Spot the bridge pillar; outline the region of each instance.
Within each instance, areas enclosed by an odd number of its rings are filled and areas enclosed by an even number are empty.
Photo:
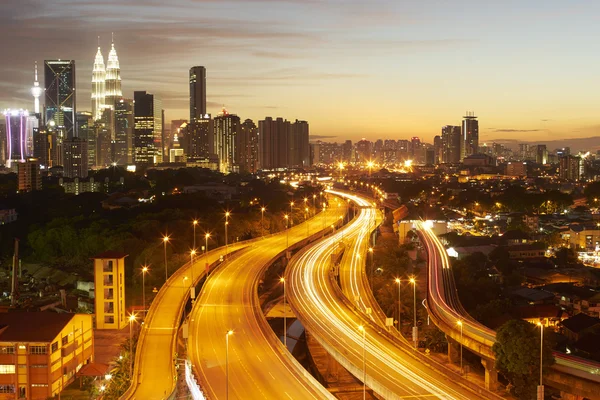
[[[498,373],[495,367],[495,362],[496,361],[482,358],[481,361],[485,369],[485,387],[487,390],[494,391],[497,389],[498,377]]]
[[[332,354],[327,353],[327,362],[328,360],[327,366],[326,375],[325,379],[327,383],[337,383],[339,379],[339,370],[340,366],[338,362],[330,355]]]
[[[447,335],[448,347],[448,358],[451,363],[459,363],[460,361],[460,355],[459,344],[455,341],[449,337]]]

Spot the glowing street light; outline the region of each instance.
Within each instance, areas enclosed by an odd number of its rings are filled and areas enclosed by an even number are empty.
[[[199,221],[196,219],[194,219],[193,222],[193,248],[196,248],[196,226],[198,225]]]
[[[398,285],[398,330],[401,334],[401,282],[402,282],[400,278],[396,278],[395,281]]]
[[[165,274],[165,283],[167,282],[168,278],[168,274],[167,255],[167,243],[168,243],[170,239],[169,237],[165,235],[163,238],[164,250],[164,254]]]
[[[293,209],[294,203],[292,200],[290,203],[290,223],[292,227],[293,225]]]
[[[370,160],[367,162],[367,166],[369,170],[369,177],[371,176],[371,172],[373,167],[374,167],[374,162]]]
[[[284,216],[284,218],[286,221],[286,253],[289,246],[289,217],[286,213]]]
[[[262,206],[261,209],[261,236],[264,237],[264,214],[266,210],[266,207]]]
[[[457,321],[457,325],[460,326],[461,339],[460,342],[460,368],[461,376],[463,373],[463,324],[461,320]]]
[[[225,336],[226,342],[226,400],[228,400],[229,390],[229,337],[233,334],[233,330],[228,330]]]
[[[281,276],[280,281],[283,285],[283,304],[284,324],[284,331],[283,335],[284,339],[284,345],[287,350],[287,325],[286,304],[286,285],[285,278]]]
[[[208,239],[209,239],[211,235],[207,232],[204,236],[205,236],[205,250],[204,254],[205,262],[205,268],[207,275],[209,272],[209,267],[207,255],[208,249]]]
[[[190,252],[190,260],[191,280],[191,290],[190,288],[191,298],[193,302],[195,298],[194,273],[194,256],[196,255],[196,251],[197,250],[193,249]]]
[[[228,210],[225,214],[225,235],[226,253],[226,259],[228,256],[228,230],[229,220],[228,222],[229,217],[231,214]]]
[[[410,277],[410,283],[413,284],[413,291],[414,305],[414,309],[413,314],[414,314],[413,335],[413,340],[415,348],[417,348],[418,336],[418,332],[416,312],[416,281],[414,277]]]
[[[130,366],[129,370],[130,372],[130,376],[133,377],[133,352],[132,331],[132,326],[134,321],[135,323],[136,319],[136,315],[132,313],[132,314],[129,315],[128,319],[130,328],[129,333],[129,344],[130,356],[129,354],[130,362]]]
[[[146,272],[147,274],[149,270],[148,266],[144,265],[141,270],[142,271],[143,285],[143,290],[142,294],[143,298],[143,308],[144,316],[146,313],[146,309],[145,290],[145,278]]]

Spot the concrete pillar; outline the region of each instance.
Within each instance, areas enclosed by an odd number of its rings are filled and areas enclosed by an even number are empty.
[[[447,337],[448,345],[448,358],[451,363],[460,363],[460,345],[455,341],[449,337]]]
[[[485,388],[491,391],[495,391],[497,387],[498,377],[498,373],[495,367],[495,361],[482,358],[481,362],[485,369]]]

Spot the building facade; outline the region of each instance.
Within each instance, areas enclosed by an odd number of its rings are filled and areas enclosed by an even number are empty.
[[[122,329],[127,326],[125,303],[125,259],[128,254],[112,251],[108,251],[94,257],[95,312],[97,329]]]
[[[442,163],[459,163],[461,160],[461,142],[462,138],[461,131],[461,126],[455,126],[447,125],[442,128],[441,141],[441,155]]]
[[[240,117],[234,114],[229,114],[227,110],[223,108],[222,112],[218,116],[214,118],[213,124],[214,140],[214,152],[219,157],[220,169],[222,173],[239,172],[239,166],[237,163],[237,139],[240,129]]]
[[[87,178],[88,174],[88,164],[87,141],[79,137],[75,137],[71,139],[67,139],[63,142],[64,154],[64,176],[68,178]]]
[[[194,122],[199,119],[203,119],[207,113],[206,98],[206,69],[202,66],[195,66],[190,69],[189,74],[190,105],[190,123]]]
[[[479,127],[477,118],[473,112],[467,112],[463,118],[462,125],[462,131],[461,154],[460,160],[462,161],[465,157],[478,153],[479,141]]]
[[[45,107],[45,122],[54,124],[58,134],[58,146],[62,145],[62,140],[76,136],[76,95],[75,60],[46,60],[44,65],[45,89],[44,93]]]
[[[258,129],[255,123],[250,119],[246,119],[241,125],[240,133],[238,136],[238,163],[241,171],[252,173],[256,173],[259,169],[259,162],[258,158],[259,154],[259,142]]]
[[[123,165],[132,164],[133,160],[133,139],[134,117],[134,104],[132,99],[127,99],[121,98],[115,105],[114,115],[115,127],[113,154],[113,160],[119,165]]]
[[[18,188],[19,192],[24,192],[40,190],[42,189],[42,184],[40,170],[40,164],[38,160],[34,158],[30,158],[23,162],[18,164]]]
[[[136,91],[134,94],[134,161],[136,165],[149,165],[162,162],[162,127],[163,123],[162,118],[162,103],[156,96],[143,91]]]

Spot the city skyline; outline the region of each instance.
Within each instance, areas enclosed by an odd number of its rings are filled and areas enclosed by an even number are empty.
[[[107,4],[90,1],[58,0],[53,2],[9,0],[3,7],[2,28],[14,61],[2,67],[0,108],[34,108],[31,93],[31,64],[46,59],[74,59],[78,65],[78,110],[91,110],[89,77],[99,34],[102,47],[106,49],[113,31],[123,66],[123,94],[130,98],[134,90],[147,90],[163,98],[167,120],[189,117],[188,72],[192,65],[204,65],[207,70],[207,112],[214,114],[224,105],[233,113],[256,121],[270,115],[311,120],[312,139],[332,140],[370,138],[407,138],[418,135],[430,143],[444,125],[458,124],[465,110],[473,110],[481,120],[480,140],[521,139],[540,141],[564,138],[596,136],[600,126],[594,116],[594,72],[599,61],[594,52],[583,51],[587,44],[593,47],[594,19],[600,6],[591,2],[569,5],[555,1],[545,2],[543,11],[538,5],[513,2],[508,12],[505,3],[482,8],[472,1],[449,5],[426,2],[415,5],[379,1],[376,6],[353,2],[325,1],[247,2],[177,1],[167,5],[152,1],[149,7],[137,8],[134,22],[122,17],[136,6],[130,2]],[[469,22],[444,30],[449,17]],[[62,15],[60,9],[69,6],[69,15]],[[16,48],[28,48],[28,52],[18,52]],[[565,29],[555,30],[556,23]]]

